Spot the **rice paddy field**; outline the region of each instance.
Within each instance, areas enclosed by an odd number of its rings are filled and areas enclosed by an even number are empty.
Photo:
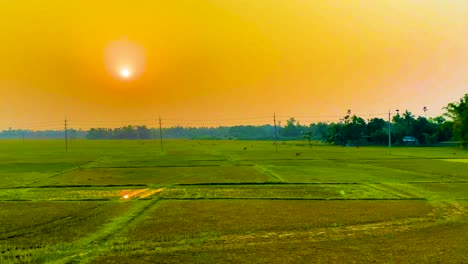
[[[468,263],[468,151],[449,147],[394,147],[390,152],[384,147],[344,147],[289,141],[277,147],[270,141],[165,140],[163,153],[158,141],[96,141],[72,140],[66,153],[62,141],[53,140],[0,141],[0,263],[370,263]]]

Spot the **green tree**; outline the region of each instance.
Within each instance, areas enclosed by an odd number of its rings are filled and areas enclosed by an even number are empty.
[[[397,115],[393,116],[393,122],[394,126],[392,128],[392,141],[399,142],[401,142],[404,136],[414,136],[414,125],[416,121],[413,114],[407,110],[406,109],[402,116],[397,111]]]
[[[419,142],[423,144],[432,144],[437,142],[438,136],[437,125],[428,121],[425,117],[418,117],[415,121],[412,128],[414,134],[413,134],[418,141]]]
[[[446,120],[443,116],[437,116],[433,118],[429,118],[429,122],[433,123],[437,126],[438,134],[438,141],[447,141],[451,139],[452,139],[453,122],[451,121]]]
[[[136,129],[137,134],[137,138],[142,139],[150,139],[152,138],[151,131],[145,126],[137,126]]]
[[[386,139],[388,139],[388,131],[384,129],[388,126],[385,120],[381,118],[372,118],[368,123],[366,127],[366,133],[368,138],[371,143],[376,144],[382,144],[386,143]]]
[[[332,123],[328,126],[328,130],[326,142],[333,143],[339,145],[345,145],[345,139],[342,132],[344,125],[341,123]]]
[[[285,127],[281,128],[280,133],[280,135],[286,138],[298,138],[301,134],[301,130],[302,126],[293,118],[289,118],[291,119],[287,120],[287,123]]]
[[[385,120],[381,118],[372,118],[368,123],[366,128],[368,136],[376,131],[381,130],[381,129],[386,127],[387,125]]]
[[[364,120],[360,117],[353,115],[350,120],[352,120],[346,124],[345,123],[344,132],[344,136],[347,141],[352,141],[349,143],[357,143],[357,141],[362,141],[363,139],[364,133],[366,129],[366,124]]]
[[[445,108],[447,111],[446,115],[453,120],[453,135],[456,140],[461,140],[463,143],[463,147],[468,147],[468,94],[465,94],[463,98],[458,102],[449,103]]]
[[[330,124],[328,132],[327,142],[331,142],[335,144],[342,145],[352,144],[352,145],[356,144],[360,144],[364,143],[364,138],[366,130],[366,124],[363,118],[354,115],[349,117],[350,111],[349,109],[347,115],[343,119],[345,123],[338,123]]]
[[[414,133],[413,128],[414,125],[416,121],[413,114],[407,110],[406,110],[404,114],[403,115],[403,121],[406,135],[411,135]]]
[[[328,129],[328,124],[324,122],[318,122],[320,123],[316,123],[310,124],[309,128],[308,128],[311,133],[311,139],[317,140],[326,141],[329,132]]]

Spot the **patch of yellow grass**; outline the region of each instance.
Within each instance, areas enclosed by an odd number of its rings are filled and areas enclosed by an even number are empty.
[[[130,190],[125,190],[121,191],[121,199],[129,199],[138,196],[140,194],[145,192],[149,190],[148,188],[144,189]]]
[[[443,161],[455,162],[468,163],[468,159],[440,159]]]
[[[165,188],[157,188],[159,189],[149,190],[144,193],[140,195],[140,198],[145,198],[150,196],[156,193],[158,193],[164,191]]]

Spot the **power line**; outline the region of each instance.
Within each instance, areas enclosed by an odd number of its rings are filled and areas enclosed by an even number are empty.
[[[391,155],[391,112],[389,109],[388,116],[388,137],[389,151],[389,155]]]
[[[170,125],[181,126],[179,125],[188,126],[194,126],[198,127],[209,126],[218,126],[222,127],[231,126],[235,126],[240,125],[238,126],[255,125],[266,125],[271,124],[271,120],[269,122],[265,120],[266,121],[248,122],[215,122],[197,123],[184,123],[184,124],[177,122],[165,122],[166,125]]]
[[[262,119],[271,118],[268,116],[258,116],[254,117],[236,118],[227,118],[209,119],[177,119],[165,118],[165,120],[174,121],[184,121],[182,122],[189,121],[194,122],[213,121],[228,121],[243,120]]]
[[[283,116],[278,116],[276,117],[287,118],[315,118],[313,119],[320,118],[340,118],[344,116],[342,115],[317,115],[313,116],[307,115],[281,115]],[[354,115],[359,116],[382,116],[387,114],[386,112],[384,113],[373,113],[359,114],[355,113]]]
[[[253,125],[259,126],[268,125],[272,121],[268,121],[272,117],[264,116],[249,116],[251,117],[239,118],[205,119],[181,119],[173,118],[166,119],[165,125],[173,126],[194,127],[221,127]],[[75,126],[96,127],[103,128],[107,127],[128,126],[129,123],[139,123],[143,125],[151,123],[151,119],[134,119],[136,120],[110,121],[107,122],[103,121],[96,122],[86,121],[74,121]],[[299,121],[303,124],[322,122],[330,122],[329,120],[323,121],[323,119],[341,118],[343,115],[283,115],[279,116],[275,114],[275,119],[280,118],[287,118],[292,117],[300,119]],[[60,130],[60,123],[54,122],[32,122],[30,123],[15,124],[16,127],[23,127],[23,129],[32,129],[37,130],[41,129]],[[385,118],[384,115],[391,114],[390,110],[389,113],[375,113],[355,114],[358,116],[365,117],[369,116],[374,117],[380,116],[381,118]]]
[[[276,152],[278,152],[278,145],[277,132],[276,119],[276,115],[274,112],[274,128],[275,138],[275,142]]]
[[[64,124],[64,128],[65,144],[65,152],[69,151],[68,150],[68,144],[67,140],[68,142],[67,135],[67,120],[65,116]]]
[[[160,141],[161,153],[163,153],[163,145],[162,130],[162,124],[161,117],[159,117],[159,127]]]

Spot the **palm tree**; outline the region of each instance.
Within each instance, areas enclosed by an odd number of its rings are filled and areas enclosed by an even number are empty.
[[[414,120],[414,115],[412,115],[412,113],[407,110],[406,110],[404,114],[403,115],[403,119],[405,126],[406,134],[412,134],[412,129],[415,119]]]
[[[423,108],[424,114],[425,112],[425,118],[426,116],[427,118],[426,113],[428,109],[425,105]]]
[[[344,123],[347,124],[349,123],[350,115],[351,115],[351,111],[349,108],[347,111],[347,114],[344,118]]]

